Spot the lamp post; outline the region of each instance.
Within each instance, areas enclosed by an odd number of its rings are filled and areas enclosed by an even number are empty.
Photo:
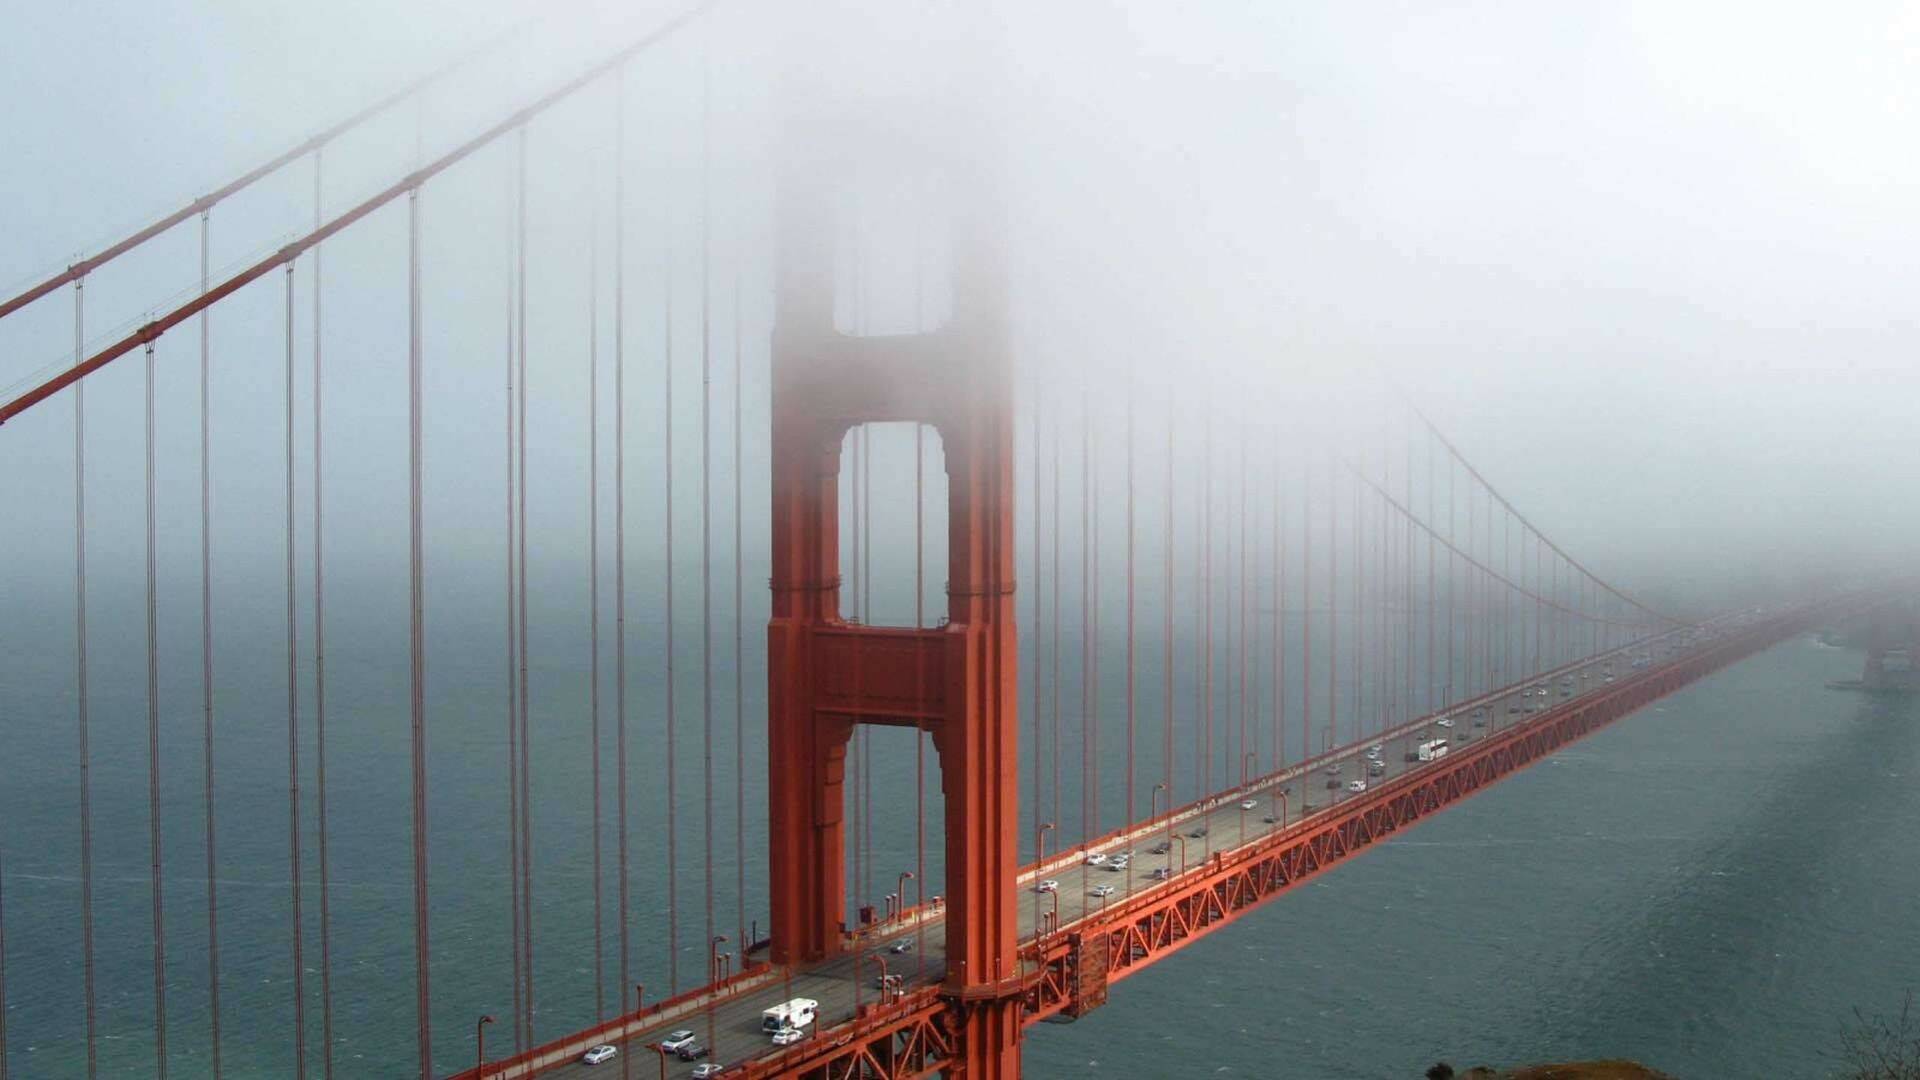
[[[1183,874],[1187,867],[1187,862],[1185,850],[1185,841],[1186,837],[1182,834],[1175,833],[1173,838],[1177,841],[1180,854],[1180,865],[1181,871]]]
[[[1044,851],[1044,845],[1046,834],[1055,828],[1055,823],[1050,821],[1038,824],[1036,836],[1036,877],[1044,871],[1045,856]],[[1037,925],[1041,918],[1040,899],[1037,892],[1034,898],[1034,920]]]
[[[480,1016],[476,1025],[476,1039],[477,1043],[476,1060],[476,1076],[482,1076],[485,1064],[484,1033],[487,1025],[495,1022],[495,1017],[489,1014]]]
[[[913,871],[907,870],[897,875],[897,894],[896,919],[904,919],[905,901],[905,891],[904,886],[907,881],[916,879]]]
[[[880,1003],[884,1005],[890,1001],[892,996],[886,956],[876,954],[875,958],[879,965],[880,971],[879,983],[880,993]]]
[[[708,1046],[711,1047],[717,1039],[717,1021],[715,1009],[717,996],[712,990],[712,984],[718,981],[719,958],[718,947],[729,940],[727,935],[721,934],[713,936],[710,942],[709,969],[709,988],[707,996],[706,1010],[708,1025]]]
[[[636,1015],[643,1010],[644,992],[644,983],[636,983],[636,1002],[635,1013]]]
[[[1287,788],[1282,788],[1277,792],[1275,797],[1278,801],[1280,810],[1278,823],[1280,828],[1284,830],[1286,823],[1288,800]]]
[[[662,1044],[656,1043],[651,1045],[651,1048],[655,1050],[659,1057],[659,1074],[660,1080],[665,1080],[667,1072],[667,1058],[668,1052]]]
[[[1257,753],[1249,751],[1242,755],[1242,773],[1241,784],[1243,788],[1250,783],[1252,770],[1257,768]]]

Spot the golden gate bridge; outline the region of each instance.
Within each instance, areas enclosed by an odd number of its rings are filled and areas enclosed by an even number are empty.
[[[0,320],[70,302],[72,357],[16,385],[0,402],[0,441],[72,449],[70,711],[29,719],[71,730],[71,755],[30,764],[73,809],[77,985],[38,986],[6,971],[7,897],[0,891],[0,1003],[33,996],[77,1016],[90,1077],[127,1014],[101,1015],[96,845],[89,572],[99,573],[98,433],[87,387],[115,377],[140,403],[110,416],[143,481],[144,771],[152,1071],[223,1072],[221,1015],[255,1008],[225,977],[236,896],[221,887],[219,745],[239,718],[220,715],[219,636],[261,636],[279,650],[286,877],[284,988],[291,1073],[519,1077],[566,1071],[603,1045],[620,1074],[859,1078],[1016,1075],[1032,1025],[1085,1015],[1125,978],[1348,858],[1652,701],[1812,625],[1834,602],[1690,619],[1655,610],[1583,565],[1504,497],[1431,420],[1389,393],[1337,405],[1371,419],[1358,431],[1327,422],[1321,402],[1183,358],[1035,357],[1020,349],[1012,308],[1018,277],[989,135],[962,116],[936,135],[864,128],[794,105],[779,114],[763,259],[743,226],[741,163],[714,176],[710,75],[698,75],[690,205],[665,206],[631,174],[642,155],[633,72],[716,17],[707,4],[672,19],[342,207],[325,201],[323,159],[335,141],[443,79],[440,71],[1,302]],[[404,528],[355,520],[351,532],[403,552],[405,647],[383,655],[406,684],[404,807],[406,901],[377,911],[410,939],[411,1060],[351,1064],[338,1057],[361,1010],[342,1007],[328,766],[359,757],[328,694],[330,501],[371,481],[353,443],[378,438],[405,458]],[[468,822],[432,813],[471,739],[434,737],[450,718],[433,681],[497,676],[485,701],[505,781],[459,797],[496,801],[506,868],[482,882],[435,844]],[[274,497],[254,508],[279,567],[270,616],[216,622],[215,481],[253,471]],[[131,252],[184,230],[197,236],[199,288],[104,341],[89,340],[88,286]],[[225,274],[211,272],[210,238],[229,199],[303,166],[313,172],[312,227]],[[213,326],[230,310],[273,321],[274,382],[253,374],[245,422],[267,424],[278,445],[221,456]],[[539,702],[561,676],[540,669],[545,559],[582,569],[589,642],[566,705]],[[335,374],[338,296],[372,278],[398,313],[377,348],[405,365],[370,394]],[[847,181],[877,142],[910,172],[907,255],[876,256]],[[171,423],[191,427],[198,559],[176,574],[157,527]],[[589,787],[590,879],[547,875],[534,823],[563,787]],[[872,792],[881,729],[912,733],[915,803],[909,866],[873,840],[906,817]],[[505,654],[484,661],[435,647],[435,596],[487,591]],[[587,204],[586,225],[543,247],[535,141],[593,182],[558,199]],[[170,667],[159,610],[167,576],[191,579],[194,664]],[[183,870],[162,799],[172,776],[198,780],[199,867]],[[552,555],[536,503],[571,484],[580,552]],[[508,954],[509,986],[445,975],[448,949]],[[449,892],[505,891],[501,925],[448,924]],[[198,738],[163,739],[162,683],[196,690]],[[168,1038],[188,967],[208,1015],[203,1047]],[[800,999],[815,1013],[793,1041],[768,1039],[767,1010]],[[203,956],[184,958],[167,934],[183,907],[204,913]],[[590,934],[554,917],[545,895],[590,891]],[[486,580],[433,554],[478,541],[499,555]],[[535,770],[554,726],[574,732],[564,780]],[[608,152],[584,152],[540,130],[562,112]],[[746,618],[749,570],[765,565],[765,637]],[[495,240],[433,264],[434,231]],[[570,439],[580,452],[529,466],[541,438]],[[564,393],[577,411],[543,433],[543,401]],[[539,1008],[570,980],[580,1016]],[[365,233],[383,238],[331,267],[320,260]],[[662,868],[638,862],[641,833],[664,843]],[[642,940],[641,913],[665,914],[665,942]],[[764,665],[764,709],[744,684]],[[28,837],[0,835],[15,860]]]

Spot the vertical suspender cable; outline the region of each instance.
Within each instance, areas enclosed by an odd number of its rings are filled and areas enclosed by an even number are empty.
[[[1239,586],[1237,590],[1239,603],[1238,659],[1239,733],[1237,752],[1243,786],[1250,778],[1245,771],[1248,752],[1249,725],[1247,693],[1249,648],[1251,644],[1248,634],[1248,600],[1252,589],[1249,578],[1247,492],[1247,427],[1244,414],[1238,427],[1240,439],[1239,482]]]
[[[915,628],[924,630],[924,424],[916,422],[914,427],[915,439],[915,542],[914,546],[915,586]],[[916,720],[915,741],[915,863],[916,907],[924,896],[925,880],[925,773],[924,722]],[[916,974],[924,974],[927,919],[921,918],[916,924]],[[924,684],[924,650],[916,650],[916,685]],[[1036,699],[1036,756],[1038,752],[1039,707]],[[1036,766],[1036,815],[1038,813],[1039,770]],[[1038,539],[1036,535],[1035,559],[1038,563]],[[1036,503],[1038,496],[1038,482],[1036,465]],[[1037,462],[1038,444],[1036,431],[1035,453]],[[905,907],[904,894],[899,902]]]
[[[701,340],[700,349],[701,389],[700,409],[701,465],[701,636],[704,842],[705,854],[705,938],[710,944],[715,936],[713,839],[714,841],[712,661],[711,432],[711,361],[710,214],[708,128],[710,113],[710,75],[711,51],[703,50],[701,114],[700,178],[701,270],[700,293]],[[709,972],[710,983],[718,972]]]
[[[287,675],[289,810],[289,857],[292,947],[295,1077],[306,1076],[304,978],[300,818],[298,705],[297,614],[295,590],[294,474],[294,263],[288,262],[285,274],[284,448],[285,515],[284,520]]]
[[[1301,467],[1301,537],[1302,569],[1301,575],[1302,641],[1301,689],[1302,756],[1303,762],[1312,758],[1312,642],[1313,624],[1311,608],[1311,464],[1303,455]]]
[[[516,246],[517,368],[518,383],[516,403],[519,453],[516,464],[519,493],[517,531],[519,743],[520,773],[521,924],[524,941],[523,975],[525,986],[523,1002],[527,1046],[534,1045],[534,970],[531,819],[531,760],[529,726],[529,701],[530,697],[527,559],[527,511],[530,494],[526,473],[528,450],[527,419],[527,238],[527,126],[521,125],[517,142],[519,171],[517,225],[519,241]]]
[[[1057,824],[1062,820],[1061,691],[1061,644],[1063,620],[1061,604],[1062,562],[1061,516],[1062,504],[1062,482],[1061,455],[1064,424],[1057,419],[1052,426],[1052,458],[1050,467],[1052,502],[1051,588],[1050,603],[1053,619],[1050,631],[1051,738],[1049,755],[1052,763],[1052,813],[1046,819]]]
[[[1428,563],[1427,570],[1427,638],[1426,655],[1428,679],[1427,693],[1422,712],[1430,715],[1435,709],[1436,697],[1435,604],[1435,547],[1437,535],[1430,528],[1427,532]],[[1429,433],[1426,456],[1427,472],[1427,521],[1433,521],[1434,494],[1436,487],[1434,480],[1434,461],[1433,438]]]
[[[1455,544],[1456,519],[1455,504],[1456,467],[1453,459],[1449,456],[1448,481],[1448,496],[1447,543],[1449,548],[1447,594],[1447,675],[1445,683],[1445,697],[1449,704],[1456,699],[1454,682],[1456,670],[1455,644],[1456,636],[1455,613],[1457,580],[1460,568],[1458,548]]]
[[[862,582],[861,567],[861,441],[858,427],[850,429],[843,439],[850,460],[847,467],[850,504],[849,522],[851,571],[846,576],[850,583],[850,592],[845,603],[853,623],[862,622],[860,586]],[[862,763],[860,755],[860,726],[854,723],[844,766],[843,791],[850,794],[850,818],[846,826],[850,859],[846,872],[850,882],[849,895],[853,912],[857,915],[863,878],[860,863],[863,851],[860,817],[863,803],[858,794]],[[863,656],[857,649],[852,664],[856,703],[863,701]],[[856,984],[854,997],[859,998],[858,974],[861,958],[857,949],[855,955]],[[855,925],[855,918],[847,918],[846,925]]]
[[[1405,695],[1407,699],[1407,719],[1411,720],[1419,711],[1413,705],[1413,613],[1413,512],[1413,439],[1407,440],[1407,473],[1405,480],[1404,500],[1400,504],[1408,509],[1404,514],[1405,528],[1402,544],[1405,548],[1404,570],[1405,586],[1403,591],[1405,610],[1402,620],[1405,630],[1404,648],[1407,653],[1407,664],[1405,668]]]
[[[201,658],[203,790],[208,937],[207,953],[212,1080],[219,1080],[222,1074],[219,941],[218,926],[216,832],[214,809],[213,691],[211,576],[210,389],[210,307],[200,313],[200,452]],[[210,282],[210,215],[204,211],[200,214],[200,261],[201,293],[207,292]]]
[[[1036,822],[1040,813],[1040,744],[1039,651],[1040,647],[1038,569],[1040,558],[1039,535],[1039,395],[1036,375],[1034,435],[1034,514],[1036,527],[1033,557],[1035,566],[1035,716],[1035,806]],[[914,488],[914,515],[915,527],[914,560],[915,573],[914,604],[916,631],[924,628],[924,423],[914,422],[915,457]],[[916,908],[923,902],[925,883],[925,742],[923,721],[915,719],[915,874]],[[924,329],[924,259],[920,232],[915,228],[915,330]],[[926,918],[916,921],[916,977],[925,975]],[[924,651],[916,649],[916,687],[925,685]],[[904,892],[898,901],[903,911],[906,905]]]
[[[319,897],[320,968],[323,1048],[322,1057],[323,1076],[330,1080],[333,1073],[333,1020],[330,954],[330,879],[326,755],[323,541],[322,324],[321,245],[313,246],[312,332],[313,336],[313,526],[314,652],[317,846]],[[322,152],[317,148],[314,155],[314,227],[320,226],[322,203]]]
[[[413,887],[417,1041],[421,1080],[432,1077],[430,961],[426,747],[423,525],[422,378],[419,193],[417,187],[409,192],[409,564],[411,684],[410,702]]]
[[[1126,715],[1127,749],[1125,811],[1121,820],[1128,827],[1134,822],[1137,809],[1135,794],[1136,675],[1135,580],[1136,519],[1135,510],[1135,403],[1136,393],[1134,372],[1130,363],[1127,375],[1126,468],[1127,479],[1125,568],[1126,572]],[[1132,871],[1129,863],[1128,876],[1130,882]]]
[[[877,896],[874,886],[874,867],[872,795],[872,733],[864,723],[857,728],[861,756],[858,792],[861,804],[861,832],[862,862],[861,895],[869,905]],[[861,591],[862,601],[861,622],[868,626],[873,625],[872,604],[872,495],[871,484],[872,464],[871,435],[873,428],[870,424],[860,428],[861,454],[862,511],[860,525],[862,533]],[[859,686],[864,695],[864,681]]]
[[[613,83],[615,101],[613,243],[613,451],[615,717],[616,723],[616,830],[618,889],[618,927],[620,1011],[625,1014],[628,989],[632,984],[630,964],[630,886],[628,863],[626,660],[625,612],[626,608],[624,526],[624,157],[624,67],[616,71]],[[622,1055],[622,1080],[629,1076],[628,1056]]]
[[[519,240],[510,213],[507,234],[506,327],[504,385],[505,456],[504,461],[505,523],[505,618],[507,653],[506,660],[506,722],[510,924],[514,1046],[517,1051],[525,1049],[523,1015],[522,935],[521,931],[519,818],[518,679],[518,635],[515,617],[516,577],[516,540],[514,532],[516,493],[514,465],[516,436],[514,419],[515,355],[515,246]]]
[[[1356,737],[1364,733],[1367,720],[1364,693],[1366,684],[1365,675],[1365,594],[1366,562],[1363,541],[1363,518],[1364,508],[1359,483],[1353,485],[1353,512],[1350,527],[1350,540],[1353,559],[1353,569],[1350,593],[1354,616],[1353,639],[1353,676],[1354,680],[1353,709],[1355,715],[1354,732]]]
[[[1176,418],[1173,395],[1169,387],[1164,474],[1162,596],[1162,679],[1163,683],[1162,782],[1167,794],[1166,811],[1170,818],[1174,800],[1174,710],[1173,706],[1175,666],[1173,607],[1174,601],[1174,465]]]
[[[87,668],[87,635],[85,453],[85,381],[75,383],[75,517],[76,699],[80,798],[81,930],[87,1069],[89,1080],[97,1075],[97,1011],[93,943],[92,864],[92,831],[90,785],[89,704]],[[84,277],[75,280],[74,338],[76,367],[84,361]]]
[[[157,571],[155,543],[154,342],[148,341],[145,346],[144,412],[146,616],[149,824],[156,1076],[163,1078],[167,1075],[166,1006],[166,971],[159,759],[159,669],[157,651]]]
[[[1376,711],[1380,728],[1386,727],[1392,720],[1389,692],[1392,676],[1390,609],[1391,574],[1389,564],[1391,514],[1385,501],[1386,459],[1383,447],[1380,481],[1381,500],[1378,511],[1378,526],[1371,539],[1378,557],[1373,587],[1374,606],[1376,610],[1375,667]]]
[[[1042,617],[1043,576],[1041,572],[1042,541],[1040,444],[1041,430],[1041,382],[1037,367],[1032,384],[1031,433],[1033,510],[1032,514],[1033,564],[1033,601],[1031,635],[1034,645],[1031,682],[1033,687],[1033,822],[1037,825],[1046,820],[1042,803],[1043,783],[1042,697],[1044,686],[1041,660],[1044,639]],[[921,505],[916,501],[915,512],[916,546],[916,628],[920,627],[920,567]],[[916,424],[915,433],[916,475],[916,500],[920,491],[920,427]],[[1036,847],[1035,859],[1042,854]]]
[[[1199,795],[1203,798],[1213,793],[1212,764],[1214,703],[1213,631],[1214,627],[1211,561],[1213,550],[1213,424],[1211,416],[1205,416],[1202,464],[1202,489],[1200,497],[1200,515],[1201,558],[1198,565],[1202,588],[1200,600],[1203,624],[1201,639],[1201,710],[1203,725],[1200,760],[1202,765]],[[1203,847],[1211,850],[1210,836]],[[1213,402],[1207,401],[1206,408],[1210,413]]]
[[[1287,522],[1280,481],[1282,456],[1280,441],[1280,426],[1274,426],[1274,447],[1272,459],[1272,479],[1273,521],[1272,560],[1274,620],[1273,643],[1273,723],[1274,727],[1272,769],[1276,771],[1285,765],[1284,691],[1285,661],[1285,584],[1284,539]]]
[[[665,635],[666,820],[668,856],[668,952],[670,993],[678,993],[678,852],[676,759],[677,751],[676,648],[674,557],[674,451],[673,306],[674,300],[671,226],[662,245],[662,270],[664,295],[662,341],[663,384],[662,405],[664,491],[663,535],[664,539],[665,596],[664,601]]]
[[[1082,784],[1081,789],[1082,841],[1091,840],[1095,830],[1091,797],[1094,786],[1094,754],[1093,733],[1095,720],[1097,689],[1094,672],[1096,660],[1094,643],[1096,632],[1094,605],[1094,560],[1097,547],[1091,495],[1093,486],[1092,459],[1093,428],[1090,391],[1082,391],[1082,473],[1081,496],[1082,582]]]
[[[1329,750],[1338,742],[1337,711],[1339,680],[1339,645],[1337,611],[1339,597],[1337,572],[1338,566],[1337,523],[1338,497],[1335,462],[1329,457],[1327,494],[1328,498],[1328,647],[1330,668],[1328,690],[1327,732],[1322,749]]]
[[[601,814],[602,810],[600,695],[600,646],[599,538],[598,427],[598,218],[597,205],[590,221],[588,271],[588,499],[589,669],[589,720],[591,779],[591,852],[593,872],[594,1014],[597,1022],[605,1020],[602,842]]]
[[[734,471],[733,502],[733,687],[735,743],[736,902],[738,910],[736,932],[740,944],[741,970],[745,968],[751,943],[747,935],[745,872],[746,854],[744,821],[745,807],[745,731],[743,693],[744,689],[743,554],[742,359],[741,281],[739,267],[735,265],[733,280],[732,461]]]

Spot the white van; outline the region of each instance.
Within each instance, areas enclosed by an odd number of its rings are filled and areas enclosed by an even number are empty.
[[[1446,755],[1449,748],[1447,739],[1436,739],[1416,745],[1416,760],[1423,762],[1431,761]]]
[[[815,999],[796,998],[763,1011],[762,1030],[769,1034],[786,1029],[798,1029],[811,1024],[816,1018],[818,1003]]]

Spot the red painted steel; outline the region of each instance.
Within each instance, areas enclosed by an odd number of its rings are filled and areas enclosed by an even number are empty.
[[[932,735],[945,795],[948,975],[943,991],[958,1019],[951,1032],[975,1076],[1018,1075],[1017,952],[1017,642],[1015,637],[1011,378],[997,262],[990,251],[966,251],[955,275],[955,315],[940,331],[885,338],[843,336],[835,330],[831,193],[798,176],[783,186],[778,301],[772,356],[772,610],[768,633],[771,958],[778,964],[819,960],[846,947],[839,920],[846,906],[844,796],[847,745],[857,724],[882,722],[920,726]],[[878,629],[841,619],[837,484],[844,433],[861,424],[888,419],[928,423],[942,435],[948,479],[948,605],[946,625],[931,631]],[[997,231],[980,226],[959,234],[984,239]]]
[[[1746,629],[1695,655],[1638,674],[1605,691],[1568,702],[1424,769],[1396,778],[1330,813],[1230,851],[1215,851],[1204,862],[1162,888],[1136,896],[1023,946],[1019,974],[984,990],[1017,993],[1017,1008],[1000,1011],[994,1034],[1017,1041],[1019,1029],[1057,1016],[1078,1017],[1103,1004],[1111,985],[1374,845],[1619,719],[1699,679],[1800,632],[1828,610],[1809,606]],[[983,1064],[971,1035],[979,1020],[971,1001],[944,988],[925,988],[885,1006],[869,1006],[851,1021],[829,1028],[787,1052],[734,1065],[730,1071],[754,1080],[999,1075]],[[595,1032],[612,1034],[619,1021]]]

